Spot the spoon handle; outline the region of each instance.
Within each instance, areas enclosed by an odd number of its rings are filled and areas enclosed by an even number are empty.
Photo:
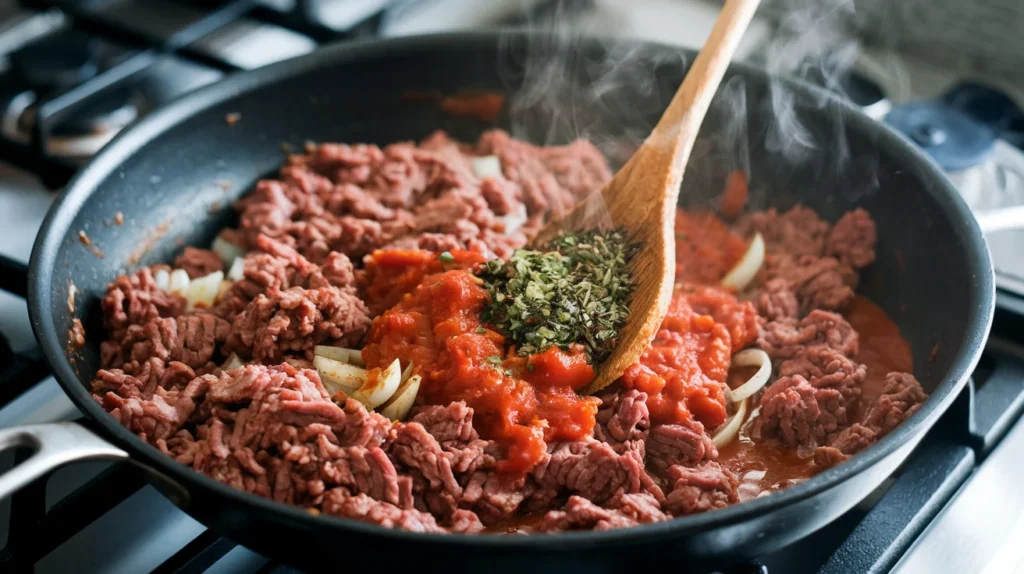
[[[727,0],[705,44],[699,52],[687,73],[682,84],[649,137],[647,143],[660,147],[665,146],[672,150],[673,165],[684,166],[711,102],[746,29],[761,0]]]

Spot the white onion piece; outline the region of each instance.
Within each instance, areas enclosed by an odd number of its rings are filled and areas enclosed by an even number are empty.
[[[232,353],[225,362],[222,366],[222,370],[227,371],[244,366],[239,357],[234,353]]]
[[[764,261],[765,251],[765,246],[763,238],[759,232],[756,233],[747,250],[738,262],[726,275],[721,282],[721,286],[737,291],[741,291],[753,280]]]
[[[478,178],[499,178],[503,176],[501,163],[497,156],[492,155],[488,156],[471,158],[471,166],[474,173]]]
[[[748,400],[744,400],[739,403],[736,411],[733,416],[722,425],[712,438],[717,448],[721,448],[727,445],[736,438],[746,416]]]
[[[189,285],[185,295],[188,304],[186,308],[191,309],[202,306],[209,307],[213,305],[220,290],[224,275],[223,271],[217,271],[205,276],[192,280]]]
[[[229,265],[236,259],[244,257],[244,251],[238,246],[220,237],[216,237],[211,244],[211,250],[215,252],[221,259],[224,265]]]
[[[410,360],[410,362],[402,372],[401,375],[400,382],[403,384],[409,379],[413,369],[413,364]]]
[[[338,361],[359,367],[365,367],[360,350],[320,345],[314,346],[314,355],[319,356]]]
[[[233,261],[226,275],[226,278],[232,281],[237,281],[242,279],[244,275],[244,259],[241,257],[236,257]]]
[[[400,421],[406,418],[414,405],[417,394],[420,387],[421,379],[420,375],[416,375],[411,377],[399,386],[395,393],[387,402],[383,404],[379,412],[384,416],[393,421]]]
[[[331,395],[342,390],[346,395],[351,395],[361,387],[368,380],[368,372],[364,369],[349,364],[344,362],[322,356],[316,355],[313,360],[314,366],[320,375],[322,383]]]
[[[528,220],[528,216],[525,204],[520,203],[517,208],[515,213],[511,213],[507,215],[498,217],[496,219],[497,221],[502,223],[504,227],[504,234],[509,235],[519,230]]]
[[[177,293],[183,296],[188,292],[191,281],[187,272],[182,269],[175,269],[169,274],[168,291],[170,292]]]
[[[732,358],[732,366],[747,367],[756,366],[760,367],[756,373],[742,385],[734,389],[727,389],[726,394],[730,402],[736,403],[748,398],[765,386],[769,379],[772,371],[772,364],[769,356],[762,349],[748,349],[735,354]]]
[[[401,368],[399,360],[395,359],[389,366],[379,372],[378,376],[370,378],[357,390],[349,395],[362,403],[369,409],[373,409],[383,404],[394,395],[400,385],[401,379]]]
[[[163,291],[167,291],[169,288],[170,273],[164,269],[158,269],[153,275],[156,286]]]

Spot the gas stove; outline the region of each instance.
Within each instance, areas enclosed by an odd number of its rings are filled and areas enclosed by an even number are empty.
[[[545,0],[497,2],[469,0],[369,0],[188,2],[171,0],[113,0],[98,2],[0,2],[0,315],[0,426],[78,419],[82,417],[48,372],[29,329],[25,301],[25,266],[37,228],[57,189],[100,147],[127,124],[185,92],[229,74],[316,49],[320,44],[370,35],[389,35],[497,25],[529,6],[534,23],[551,7]],[[1024,569],[1024,548],[1012,542],[1024,534],[1024,497],[1015,484],[1023,469],[1018,453],[1024,451],[1024,292],[1003,281],[992,339],[969,385],[902,468],[873,495],[828,527],[774,554],[720,570],[724,573],[885,572],[1006,572]],[[186,516],[147,484],[135,468],[126,464],[82,463],[65,467],[0,504],[0,572],[128,572],[193,573],[234,572],[290,573],[296,571],[228,540]],[[627,20],[608,13],[613,2],[594,0],[565,3],[601,24],[697,48],[713,22],[714,8],[698,2],[648,1]],[[846,86],[845,94],[880,119],[914,97],[896,93],[876,76],[866,73]],[[994,174],[1014,160],[1018,142],[996,137],[979,165]],[[766,22],[756,22],[740,56],[755,60],[759,43],[769,32]],[[0,452],[0,471],[9,467],[22,453]],[[1019,261],[1024,267],[1024,256],[1010,244],[1001,261]],[[986,209],[992,206],[991,186],[983,188]],[[666,568],[686,569],[667,555]],[[665,27],[665,21],[686,22],[686,26]],[[961,170],[953,176],[977,182]],[[924,99],[937,99],[942,89]]]

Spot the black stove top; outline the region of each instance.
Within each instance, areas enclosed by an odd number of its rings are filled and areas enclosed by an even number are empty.
[[[278,11],[255,0],[185,3],[162,0],[158,3],[163,25],[131,25],[140,7],[129,2],[24,2],[36,25],[0,68],[0,106],[5,106],[4,131],[0,133],[0,158],[42,177],[50,186],[61,186],[79,167],[90,148],[146,112],[192,88],[247,67],[246,61],[212,49],[211,35],[232,36],[228,29],[243,20],[250,26],[271,26],[306,39],[311,45],[372,34],[390,11],[401,9],[409,0],[378,3],[383,7],[347,30],[330,29],[309,19],[310,3],[296,0],[290,10]],[[987,484],[976,480],[1024,447],[1024,424],[1019,424],[1024,401],[1024,298],[1000,291],[993,334],[973,379],[904,465],[882,488],[834,523],[783,550],[755,562],[722,567],[722,573],[846,573],[920,571],[920,554],[933,546],[959,503]],[[71,480],[44,478],[0,505],[1,529],[0,572],[33,572],[58,547],[90,540],[99,526],[133,512],[133,498],[148,486],[138,470],[129,464],[79,466]],[[37,352],[14,353],[5,338],[0,337],[0,412],[44,386],[49,370]],[[202,530],[187,543],[164,552],[168,557],[154,568],[132,570],[166,573],[209,573],[239,546],[212,531]],[[25,297],[25,265],[0,256],[0,290]],[[296,572],[286,565],[260,558],[248,572]],[[23,453],[7,451],[0,456],[0,468],[6,468]],[[686,572],[686,565],[665,556],[667,569]]]

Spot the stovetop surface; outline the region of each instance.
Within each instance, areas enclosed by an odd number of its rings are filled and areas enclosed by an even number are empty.
[[[754,564],[738,564],[722,572],[1010,572],[1024,568],[1024,545],[1013,543],[1024,534],[1024,492],[1015,486],[1023,469],[1017,453],[1024,452],[1024,424],[1018,420],[1024,407],[1024,299],[1010,291],[1001,291],[994,335],[969,386],[916,450],[905,466],[870,497],[830,526]],[[189,517],[147,485],[133,468],[125,464],[78,463],[60,470],[12,499],[0,502],[0,572],[295,572],[223,538]],[[109,1],[105,14],[87,20],[89,31],[139,48],[130,54],[146,54],[145,69],[160,73],[140,75],[134,85],[136,99],[118,99],[119,105],[103,108],[103,100],[71,100],[78,113],[99,103],[103,109],[119,111],[102,118],[107,123],[143,113],[187,90],[280,56],[309,51],[340,32],[290,21],[281,26],[272,13],[260,11],[240,22],[238,14],[254,8],[245,2],[226,2],[213,18],[204,17],[205,11],[176,11],[173,1]],[[75,419],[82,417],[40,361],[27,319],[25,300],[18,294],[18,270],[5,267],[0,281],[0,426]],[[25,264],[39,224],[55,195],[51,185],[74,173],[84,159],[68,153],[81,143],[64,139],[46,150],[44,163],[26,160],[41,150],[31,138],[40,133],[29,125],[29,145],[18,148],[0,146],[0,160],[13,153],[21,169],[0,163],[0,255]],[[170,15],[126,35],[110,35],[117,25],[155,8]],[[366,14],[348,3],[348,12],[333,14],[352,34],[366,34]],[[68,22],[66,15],[51,12],[33,12],[33,30],[57,29]],[[429,15],[438,12],[440,4],[459,4],[468,13],[472,2],[431,0],[411,9],[401,1],[403,10]],[[0,0],[0,53],[4,52],[5,24],[26,16]],[[389,21],[390,29],[400,32],[430,31],[429,19]],[[378,0],[364,2],[379,32],[385,28]],[[710,25],[706,5],[687,21]],[[0,453],[0,468],[11,464],[15,453]],[[277,55],[266,50],[268,45],[288,46]],[[699,30],[687,36],[696,46],[702,37]],[[686,567],[667,558],[667,565],[684,572]],[[153,46],[169,42],[171,50],[152,50]],[[206,26],[204,35],[192,32],[193,25]],[[50,125],[46,134],[68,135]],[[1012,252],[1016,240],[999,244]],[[4,361],[8,344],[14,360]]]

